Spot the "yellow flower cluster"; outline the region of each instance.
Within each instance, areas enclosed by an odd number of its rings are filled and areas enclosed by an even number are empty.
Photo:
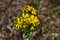
[[[36,15],[35,17],[36,13],[36,9],[35,9],[31,6],[28,5],[22,8],[22,13],[21,17],[17,17],[15,21],[14,22],[14,27],[15,25],[18,29],[22,29],[29,28],[29,31],[30,30],[34,30],[36,26],[37,27],[40,23],[40,22],[37,17]],[[33,14],[29,15],[31,14],[27,11],[29,11]],[[25,11],[27,12],[24,12]],[[31,27],[29,27],[29,26],[30,26]]]
[[[32,6],[26,5],[28,6],[25,5],[22,9],[23,14],[24,13],[28,13],[36,15],[37,10]]]

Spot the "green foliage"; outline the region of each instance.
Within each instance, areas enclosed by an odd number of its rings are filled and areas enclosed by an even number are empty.
[[[53,27],[54,26],[50,25],[50,21],[47,21],[45,25],[45,31],[48,32],[49,31],[50,33],[53,29]]]
[[[60,35],[56,36],[55,36],[53,40],[60,40]]]
[[[35,0],[35,3],[34,3],[37,10],[39,9],[40,0]]]
[[[33,5],[38,11],[40,5],[40,1],[42,0],[34,0],[34,2],[29,5]]]
[[[48,25],[45,26],[45,31],[47,32],[50,31],[48,32],[52,31],[52,27]]]

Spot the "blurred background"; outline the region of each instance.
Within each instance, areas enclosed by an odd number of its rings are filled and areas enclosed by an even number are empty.
[[[34,40],[60,40],[60,0],[0,0],[0,40],[26,40],[28,39],[24,36],[22,35],[24,35],[23,32],[22,32],[14,27],[13,24],[15,18],[19,16],[20,16],[21,12],[21,8],[25,5],[30,5],[35,7],[38,11],[37,13],[39,14],[37,15],[41,23],[40,26],[40,28],[35,30],[32,35],[34,34],[33,39]]]

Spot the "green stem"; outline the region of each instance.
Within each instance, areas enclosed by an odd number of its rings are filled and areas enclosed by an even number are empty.
[[[35,4],[37,11],[39,8],[40,0],[35,0]]]
[[[27,36],[28,40],[32,40],[32,35],[29,33],[27,33]]]
[[[32,34],[30,34],[31,30],[30,31],[27,27],[24,31],[24,32],[26,35],[28,39],[28,40],[32,40]]]

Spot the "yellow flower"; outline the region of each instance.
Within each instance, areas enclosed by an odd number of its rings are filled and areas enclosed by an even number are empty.
[[[22,17],[26,18],[30,16],[29,15],[27,12],[26,14],[22,13]]]
[[[39,21],[38,19],[34,19],[35,24],[36,22],[40,22]]]
[[[27,10],[31,11],[31,9],[32,7],[28,5],[27,6]]]
[[[32,14],[36,15],[37,10],[33,8],[32,9]]]
[[[23,27],[19,24],[14,24],[16,28],[20,29],[21,28]]]
[[[39,22],[38,18],[36,16],[32,15],[31,14],[29,22],[32,23],[34,23]]]
[[[17,17],[15,21],[14,19],[14,26],[19,29],[23,27],[21,25],[22,23],[20,19],[20,17]]]
[[[33,19],[34,19],[34,15],[31,15],[30,18]]]
[[[34,29],[33,25],[31,28],[30,26],[30,30],[34,30]]]
[[[35,26],[35,23],[33,23],[33,26]]]
[[[26,10],[24,6],[22,9],[21,9],[24,14],[24,10]]]
[[[17,19],[16,17],[18,23],[20,20],[17,16]]]
[[[31,13],[32,14],[36,15],[37,10],[32,6],[26,5],[25,5],[22,9],[23,14],[25,12],[29,13],[30,11]]]
[[[27,20],[30,21],[32,20],[28,17]]]
[[[26,16],[24,15],[26,14],[22,13],[22,17]]]
[[[22,12],[21,16],[16,18],[16,20],[14,20],[14,26],[19,29],[23,29],[22,28],[24,29],[31,24],[32,24],[30,28],[28,29],[32,30],[36,29],[34,28],[37,24],[37,27],[39,25],[39,21],[36,15],[37,10],[32,6],[26,5],[21,9],[22,11]],[[30,15],[30,13],[31,13],[31,14]]]
[[[16,24],[21,24],[20,19],[19,20],[18,16],[14,22]]]
[[[29,14],[27,13],[26,12],[25,17],[29,17]]]

